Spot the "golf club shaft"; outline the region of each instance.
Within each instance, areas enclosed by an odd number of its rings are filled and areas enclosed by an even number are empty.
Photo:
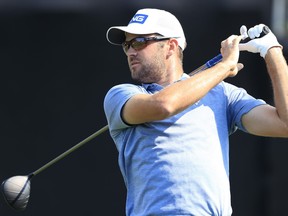
[[[192,76],[200,72],[213,66],[220,62],[222,60],[222,56],[223,55],[219,54],[218,55],[211,59],[201,66],[194,70],[190,73],[188,74],[191,76]]]
[[[77,144],[60,155],[43,166],[32,173],[29,175],[34,176],[38,174],[49,167],[57,162],[71,153],[83,145],[96,137],[104,132],[108,129],[108,125],[106,125],[88,137]]]
[[[33,173],[29,174],[30,178],[38,174],[49,167],[62,159],[71,153],[76,150],[80,147],[96,137],[101,134],[107,130],[108,130],[108,125],[106,125],[88,137],[77,144],[60,155],[46,164],[35,171]],[[201,66],[194,70],[189,74],[191,76],[195,74],[213,66],[222,60],[222,56],[223,55],[219,54],[218,55],[211,59]]]

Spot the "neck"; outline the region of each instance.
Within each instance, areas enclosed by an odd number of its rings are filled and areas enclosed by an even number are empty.
[[[165,81],[161,83],[158,83],[164,87],[174,83],[180,80],[184,72],[181,70],[182,71],[178,73],[174,73],[170,75],[172,76],[166,77],[166,81]]]

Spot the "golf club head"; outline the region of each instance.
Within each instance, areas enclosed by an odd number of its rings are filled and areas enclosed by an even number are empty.
[[[17,211],[21,211],[25,210],[29,200],[30,194],[30,187],[31,181],[30,183],[31,176],[14,176],[2,182],[2,184],[1,189],[6,202],[7,202],[10,207]]]

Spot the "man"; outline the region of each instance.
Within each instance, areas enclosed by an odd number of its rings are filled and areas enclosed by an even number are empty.
[[[140,84],[119,84],[110,89],[104,99],[104,109],[108,121],[110,133],[119,152],[119,164],[127,189],[126,214],[130,216],[167,215],[194,215],[198,216],[213,215],[227,216],[232,214],[229,180],[229,136],[237,129],[259,136],[288,137],[288,74],[287,65],[282,53],[282,47],[272,32],[260,38],[264,28],[262,23],[248,30],[242,27],[242,35],[232,35],[221,42],[222,61],[215,65],[191,77],[184,72],[182,67],[183,53],[186,46],[186,39],[180,23],[175,16],[165,10],[149,9],[140,9],[131,20],[127,26],[117,26],[109,28],[106,36],[110,43],[122,46],[126,55],[132,78]],[[276,108],[267,104],[262,100],[254,98],[243,89],[230,84],[224,81],[227,77],[233,77],[243,68],[243,64],[238,63],[240,49],[260,54],[265,60],[270,77],[272,81]],[[244,37],[249,36],[252,40],[246,43],[239,44]]]

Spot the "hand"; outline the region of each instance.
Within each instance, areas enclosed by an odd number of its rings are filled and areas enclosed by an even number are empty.
[[[261,58],[262,56],[264,59],[266,55],[268,50],[273,47],[279,47],[283,48],[279,43],[277,40],[276,36],[274,35],[270,29],[268,29],[268,33],[265,35],[261,37],[261,33],[268,27],[263,24],[258,24],[260,25],[256,25],[248,30],[248,33],[245,25],[241,26],[240,31],[241,34],[243,38],[244,39],[249,37],[251,40],[248,42],[244,43],[240,43],[239,46],[240,51],[248,51],[254,53],[260,53]]]
[[[238,64],[239,56],[239,44],[240,40],[244,37],[236,35],[231,35],[231,36],[221,42],[221,47],[220,51],[222,55],[222,63],[224,63],[230,70],[229,69],[230,74],[227,76],[231,77],[235,76],[244,66],[243,64],[239,63]]]

